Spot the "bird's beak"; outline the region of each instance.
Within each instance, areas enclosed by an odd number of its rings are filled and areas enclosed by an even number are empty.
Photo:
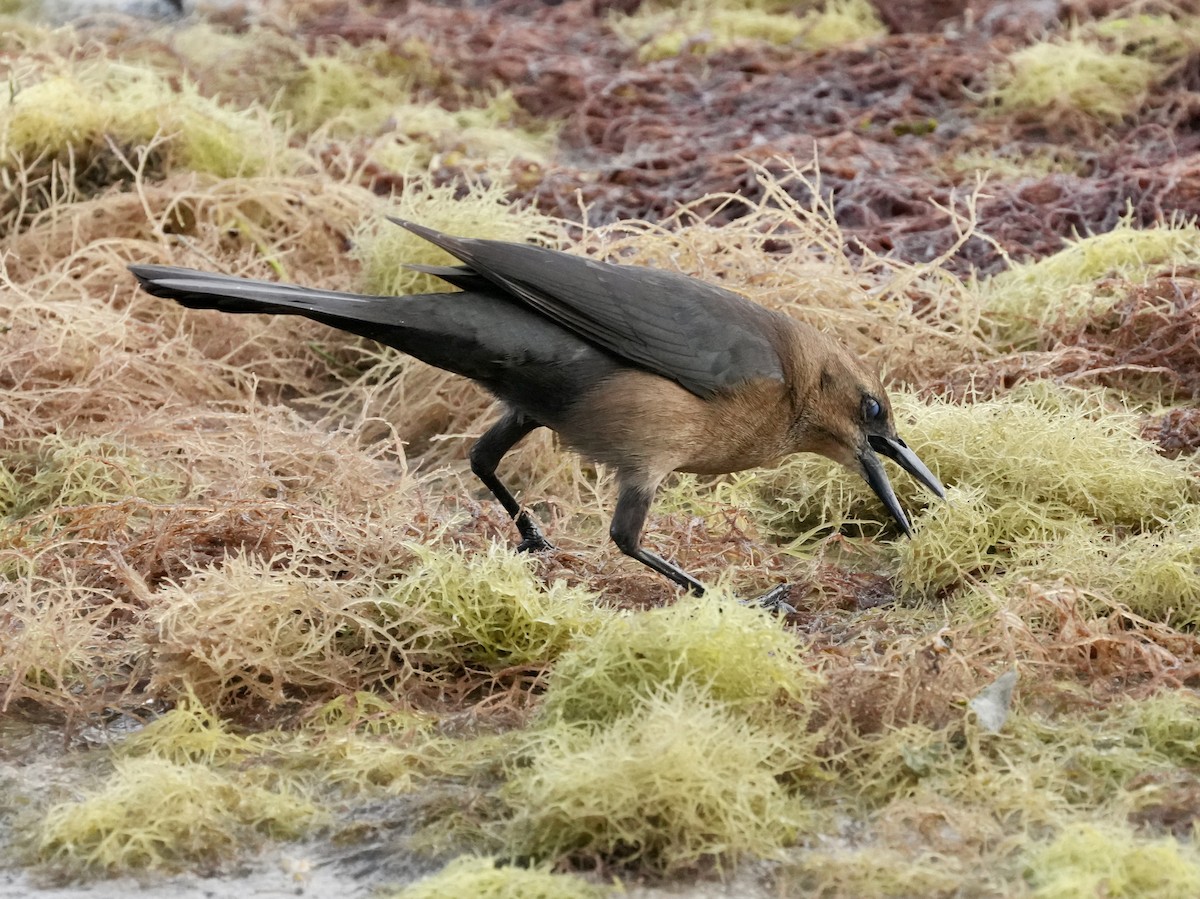
[[[911,536],[911,527],[893,491],[882,464],[873,450],[897,462],[901,467],[938,497],[945,499],[945,490],[939,481],[899,437],[871,435],[868,439],[869,445],[860,452],[858,456],[864,478],[905,534]]]
[[[898,437],[877,436],[871,435],[868,440],[872,448],[896,462],[907,472],[939,498],[945,499],[945,490],[940,482],[909,447]]]

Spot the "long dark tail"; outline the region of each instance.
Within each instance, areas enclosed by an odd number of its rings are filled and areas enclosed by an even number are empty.
[[[168,266],[134,265],[129,268],[149,294],[176,301],[187,307],[228,312],[300,315],[347,332],[373,339],[432,365],[479,381],[500,396],[514,401],[541,388],[546,377],[561,383],[555,396],[574,397],[611,372],[616,363],[578,338],[524,306],[507,298],[487,281],[461,268],[423,268],[464,290],[458,292],[379,297],[247,279]]]
[[[137,278],[144,290],[155,296],[171,299],[189,308],[212,309],[234,313],[296,314],[302,315],[343,316],[360,320],[377,318],[370,312],[385,309],[393,313],[388,320],[394,324],[397,299],[387,297],[373,297],[344,292],[313,289],[287,284],[254,280],[175,267],[151,265],[132,265],[128,268]]]

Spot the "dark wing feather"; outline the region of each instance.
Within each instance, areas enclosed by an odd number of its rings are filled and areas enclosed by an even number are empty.
[[[779,315],[732,292],[683,275],[650,268],[611,264],[527,244],[452,237],[413,223],[393,218],[394,222],[432,242],[545,317],[623,359],[676,382],[698,396],[707,397],[753,378],[784,379],[775,339],[779,329]]]
[[[407,264],[403,267],[409,270],[432,275],[462,290],[490,290],[495,292],[496,288],[495,284],[477,273],[467,266],[438,266],[415,264]]]

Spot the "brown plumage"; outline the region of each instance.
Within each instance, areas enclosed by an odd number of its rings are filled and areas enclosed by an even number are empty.
[[[610,534],[622,551],[699,595],[704,587],[684,570],[640,547],[641,532],[656,489],[671,471],[717,474],[764,466],[794,452],[818,452],[862,474],[906,534],[910,528],[875,452],[886,454],[940,497],[943,487],[897,435],[888,399],[878,377],[826,334],[724,289],[686,276],[648,268],[604,263],[530,245],[451,237],[412,223],[392,220],[449,252],[464,264],[456,267],[420,267],[461,289],[459,293],[380,298],[310,289],[161,266],[130,266],[146,291],[194,307],[245,313],[298,314],[387,344],[433,365],[476,380],[504,402],[505,414],[471,448],[472,469],[516,521],[525,551],[551,546],[495,473],[501,458],[522,438],[540,426],[550,427],[575,451],[616,469],[619,492]]]

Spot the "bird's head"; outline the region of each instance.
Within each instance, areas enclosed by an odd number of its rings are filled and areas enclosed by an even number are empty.
[[[893,491],[878,454],[886,455],[941,499],[945,497],[944,487],[898,435],[890,402],[878,376],[839,346],[831,345],[820,357],[798,419],[797,449],[818,453],[839,462],[862,476],[903,531],[911,536],[910,525]]]

